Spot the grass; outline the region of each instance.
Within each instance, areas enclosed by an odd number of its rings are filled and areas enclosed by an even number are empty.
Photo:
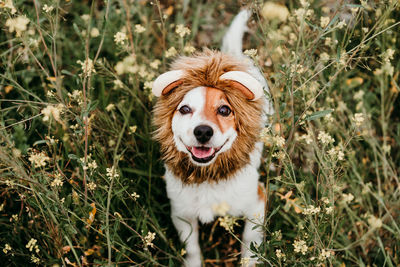
[[[241,6],[235,1],[185,1],[177,3],[153,1],[34,1],[0,1],[0,95],[0,189],[0,257],[4,266],[51,265],[84,266],[88,265],[173,266],[183,263],[184,250],[170,219],[170,208],[162,178],[163,168],[157,144],[152,139],[151,109],[156,100],[150,93],[151,81],[166,70],[174,57],[203,47],[218,48],[225,29]],[[259,247],[253,247],[261,262],[268,266],[398,266],[400,262],[400,184],[399,179],[400,151],[399,74],[400,10],[398,1],[327,4],[323,1],[307,2],[288,1],[284,4],[289,12],[286,21],[271,17],[275,14],[285,14],[285,10],[269,7],[265,13],[259,1],[248,1],[247,6],[256,11],[249,25],[251,32],[245,39],[245,49],[258,49],[253,57],[268,79],[276,112],[261,137],[265,144],[265,156],[260,173],[268,194],[266,219],[264,224],[265,240]],[[206,266],[240,266],[240,235],[242,223],[239,217],[239,225],[227,231],[217,222],[201,228],[201,245]],[[176,31],[178,24],[186,25],[191,31],[180,35]]]

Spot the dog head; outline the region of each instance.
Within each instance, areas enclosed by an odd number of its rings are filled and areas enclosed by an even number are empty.
[[[160,97],[155,108],[154,123],[157,128],[155,137],[160,143],[164,159],[169,167],[179,177],[188,183],[198,183],[207,180],[214,180],[225,179],[236,170],[249,162],[249,154],[253,148],[258,136],[261,125],[262,102],[260,99],[263,94],[262,85],[245,70],[249,67],[222,53],[208,50],[192,57],[183,57],[174,62],[172,66],[173,70],[160,75],[153,84],[153,94]]]

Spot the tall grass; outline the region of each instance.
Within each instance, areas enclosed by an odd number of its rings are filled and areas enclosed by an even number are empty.
[[[176,55],[189,54],[204,47],[218,48],[225,29],[242,5],[231,1],[185,1],[177,3],[137,1],[34,1],[0,1],[0,91],[1,97],[0,152],[0,256],[5,266],[52,265],[93,265],[174,266],[182,263],[185,252],[170,219],[158,146],[152,139],[151,111],[155,98],[150,94],[151,82],[165,70]],[[276,112],[261,136],[266,145],[264,162],[260,172],[268,197],[265,223],[259,226],[266,232],[263,244],[252,247],[262,264],[277,266],[295,265],[304,266],[397,266],[400,262],[400,193],[399,168],[400,164],[399,77],[400,8],[398,1],[352,3],[289,1],[278,6],[248,1],[247,6],[256,12],[249,26],[252,32],[245,39],[245,47],[268,78]],[[226,218],[202,227],[201,242],[205,264],[211,266],[246,265],[246,260],[240,260],[240,227],[224,228],[222,222],[235,222],[235,218]]]

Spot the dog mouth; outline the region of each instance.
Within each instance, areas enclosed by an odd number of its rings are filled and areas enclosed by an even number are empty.
[[[194,146],[190,147],[185,145],[186,148],[190,153],[194,161],[200,163],[206,163],[210,162],[221,149],[227,142],[228,140],[221,146],[216,148],[212,147],[204,146]]]

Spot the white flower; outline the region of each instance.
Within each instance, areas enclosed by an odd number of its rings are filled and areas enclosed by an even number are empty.
[[[320,24],[321,28],[326,28],[324,27],[328,26],[329,22],[330,22],[330,18],[328,17],[321,17],[320,20]]]
[[[151,246],[149,247],[152,247],[155,245],[151,242],[155,239],[156,234],[149,231],[145,237],[144,238],[145,246],[147,247]]]
[[[87,188],[92,191],[96,189],[97,185],[93,182],[89,182],[87,185]]]
[[[309,207],[304,209],[302,212],[304,215],[314,215],[319,213],[320,212],[320,208],[318,207],[314,207],[313,205],[309,205]]]
[[[33,164],[35,168],[41,167],[45,167],[47,163],[47,161],[50,161],[50,158],[42,151],[43,152],[36,153],[32,153],[28,159]]]
[[[320,54],[320,59],[323,61],[328,61],[330,57],[328,53],[324,52]]]
[[[250,262],[250,258],[248,257],[245,257],[241,258],[241,259],[240,263],[242,267],[248,267]]]
[[[53,181],[51,182],[50,186],[53,187],[61,187],[63,184],[62,178],[60,174],[59,173],[57,174],[56,175]]]
[[[3,251],[6,255],[9,251],[11,251],[12,248],[11,247],[7,242],[4,247]]]
[[[88,14],[83,14],[82,16],[81,14],[81,19],[85,21],[85,22],[89,21],[90,17],[90,15]]]
[[[326,214],[331,214],[333,212],[334,208],[333,206],[329,206],[331,207],[326,207],[325,210]]]
[[[347,25],[345,21],[346,20],[343,20],[339,22],[336,26],[338,29],[341,29]]]
[[[99,36],[100,34],[99,29],[95,27],[94,26],[91,30],[90,35],[92,38],[95,38]]]
[[[373,228],[381,228],[382,226],[382,221],[381,219],[376,217],[372,215],[370,215],[367,221],[368,221],[368,224]]]
[[[308,247],[306,244],[307,243],[303,240],[295,240],[293,244],[294,248],[294,251],[297,253],[302,253],[304,255],[307,253]]]
[[[33,238],[32,237],[26,246],[26,248],[28,248],[31,253],[34,249],[36,253],[39,253],[40,249],[39,250],[37,243],[36,245],[37,241],[37,240]]]
[[[189,35],[191,32],[189,28],[184,26],[183,24],[178,24],[176,27],[175,33],[176,32],[182,39],[185,35]]]
[[[83,62],[80,60],[77,61],[78,64],[80,64],[84,75],[86,76],[90,76],[91,74],[96,72],[93,61],[89,58]]]
[[[118,178],[119,176],[119,175],[115,169],[115,166],[110,167],[112,168],[106,168],[106,170],[107,174],[106,174],[109,178],[111,180],[115,178]]]
[[[176,51],[175,47],[170,47],[165,53],[165,57],[167,58],[175,56],[177,53],[177,49]]]
[[[196,48],[190,45],[186,45],[183,49],[184,52],[190,54],[196,51]]]
[[[26,31],[27,27],[30,21],[25,15],[23,16],[19,16],[16,18],[10,18],[6,20],[5,26],[9,28],[9,32],[11,33],[15,31],[17,37],[20,37],[22,33],[22,32]]]
[[[63,106],[62,104],[58,104],[57,106],[52,105],[48,105],[46,108],[42,109],[41,114],[43,114],[43,121],[49,121],[50,117],[59,122],[60,122],[60,114],[61,114],[63,110]]]
[[[247,49],[249,50],[245,50],[243,53],[248,56],[251,57],[255,57],[257,54],[257,49]]]
[[[275,252],[276,256],[278,259],[282,259],[284,260],[286,259],[286,255],[283,253],[282,252],[280,249],[276,249]]]
[[[113,110],[115,110],[115,105],[111,103],[112,104],[107,105],[106,110],[109,112]]]
[[[322,261],[328,258],[332,255],[331,251],[330,251],[323,249],[322,249],[320,254],[318,258],[321,262]]]
[[[5,2],[1,1],[0,0],[0,4],[4,5],[1,7],[11,9],[11,14],[15,14],[16,13],[16,9],[13,4],[12,0],[5,0]]]
[[[114,36],[114,42],[117,44],[124,45],[126,40],[127,40],[127,35],[123,32],[117,32]]]
[[[352,119],[356,126],[358,126],[358,127],[362,125],[365,119],[363,114],[361,113],[355,113],[353,118]]]
[[[146,30],[147,29],[140,24],[136,24],[135,27],[135,33],[140,33],[138,34],[145,32]]]
[[[325,145],[328,144],[333,143],[335,141],[334,138],[332,138],[329,134],[324,131],[320,131],[320,133],[318,135],[318,139],[321,143]]]
[[[54,8],[54,7],[50,5],[49,7],[47,4],[45,4],[42,9],[43,9],[43,11],[47,12],[45,13],[50,13]]]
[[[350,192],[349,194],[343,193],[342,196],[343,201],[347,203],[350,203],[354,198],[354,197]]]
[[[154,69],[158,69],[158,68],[161,63],[162,62],[158,59],[156,59],[150,63],[150,67]]]

